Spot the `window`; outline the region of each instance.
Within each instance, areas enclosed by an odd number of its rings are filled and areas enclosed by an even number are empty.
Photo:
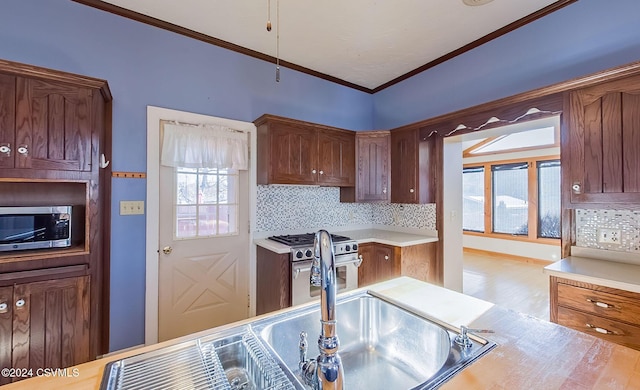
[[[529,206],[528,197],[528,163],[515,163],[517,164],[494,165],[491,167],[492,177],[492,212],[493,232],[500,233],[505,233],[515,235],[528,235],[528,210]]]
[[[560,239],[560,162],[557,156],[528,159],[524,161],[487,162],[466,166],[463,171],[463,230],[470,234],[498,237],[509,237],[523,240]]]
[[[471,167],[463,169],[463,229],[469,231],[484,232],[484,210],[485,206],[484,195],[484,167]]]
[[[238,202],[238,172],[230,169],[176,168],[175,183],[175,239],[183,239],[237,234]]]
[[[551,161],[537,161],[538,177],[538,237],[543,238],[560,238],[561,234],[560,217],[561,213],[560,208],[561,203],[560,180],[560,160],[553,160]]]

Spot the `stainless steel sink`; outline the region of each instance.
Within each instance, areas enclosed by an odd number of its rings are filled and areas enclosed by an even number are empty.
[[[458,334],[453,330],[419,316],[367,293],[344,298],[336,305],[337,333],[340,340],[339,353],[344,367],[345,389],[424,389],[437,387],[461,369],[496,345],[483,339],[474,338],[471,348],[463,349],[452,340]],[[302,387],[298,365],[299,357],[299,333],[304,330],[309,336],[309,358],[318,355],[314,341],[320,330],[320,320],[319,309],[314,305],[296,313],[269,318],[254,324],[253,329],[259,337],[295,376]]]
[[[205,337],[109,363],[105,369],[100,389],[203,389],[246,390],[305,389],[298,366],[300,332],[305,331],[309,336],[309,358],[315,358],[318,352],[315,341],[320,332],[319,304],[314,304],[214,333]],[[457,330],[434,319],[426,319],[370,293],[360,291],[343,296],[337,302],[337,332],[341,343],[339,352],[344,366],[344,389],[431,389],[437,387],[495,346],[492,342],[473,336],[469,348],[460,347],[454,340]]]

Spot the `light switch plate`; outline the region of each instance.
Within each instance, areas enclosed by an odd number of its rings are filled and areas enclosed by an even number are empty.
[[[621,231],[622,230],[618,229],[601,228],[597,230],[598,236],[598,243],[604,243],[615,244],[620,245],[621,237]]]
[[[120,215],[140,215],[144,214],[144,201],[120,201]]]

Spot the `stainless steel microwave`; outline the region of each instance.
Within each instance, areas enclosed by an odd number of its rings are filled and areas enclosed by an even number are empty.
[[[45,207],[0,207],[0,252],[33,249],[71,247],[71,238],[72,206],[47,206]]]

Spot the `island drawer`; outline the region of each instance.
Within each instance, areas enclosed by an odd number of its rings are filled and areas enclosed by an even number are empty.
[[[563,307],[558,307],[558,324],[569,327],[582,332],[587,333],[600,338],[638,350],[640,350],[640,327],[634,326],[595,315],[589,314]]]
[[[562,283],[558,283],[558,305],[583,311],[614,320],[626,322],[630,324],[640,324],[640,293],[635,299],[629,296],[624,296],[608,292],[570,285]],[[634,293],[626,292],[627,295]],[[597,288],[601,286],[593,286]]]

